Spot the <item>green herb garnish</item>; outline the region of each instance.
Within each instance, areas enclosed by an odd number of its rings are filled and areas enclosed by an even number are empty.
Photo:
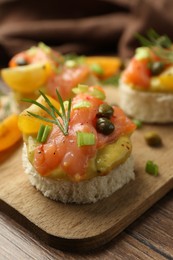
[[[93,133],[83,132],[77,132],[77,141],[78,147],[90,145],[94,145],[95,143],[95,135]]]
[[[22,101],[28,102],[36,105],[46,112],[51,118],[42,117],[42,116],[35,114],[31,112],[27,111],[27,113],[36,118],[47,122],[52,123],[58,126],[64,135],[68,135],[68,128],[70,119],[71,105],[71,98],[69,101],[67,110],[65,109],[63,100],[62,99],[57,89],[56,88],[56,92],[60,105],[60,110],[57,109],[50,101],[42,91],[39,91],[41,95],[42,95],[49,107],[49,108],[46,107],[35,100],[24,98],[26,99],[22,99]],[[57,117],[58,115],[62,120],[62,124],[60,121]]]
[[[102,85],[113,85],[118,86],[120,77],[120,74],[116,74],[118,75],[115,75],[106,79],[102,81]]]
[[[84,64],[85,60],[85,56],[81,55],[78,55],[74,53],[70,53],[68,54],[67,54],[63,56],[65,61],[65,63],[70,60],[70,61],[74,61],[76,64],[81,65],[79,64]]]
[[[81,101],[74,105],[73,104],[73,109],[75,109],[86,108],[91,107],[91,103],[88,101],[84,101],[86,100],[82,101]]]
[[[87,93],[89,88],[89,86],[87,85],[82,84],[78,84],[78,86],[72,89],[72,92],[76,94],[85,93]]]
[[[145,171],[150,174],[156,176],[158,176],[158,165],[153,162],[154,161],[149,160],[149,162],[148,160],[145,167]]]
[[[44,126],[46,125],[41,125],[37,135],[37,138],[36,138],[38,142],[44,143],[46,141],[49,134],[52,129],[52,127],[48,125]]]
[[[147,37],[145,37],[138,33],[136,34],[136,38],[139,40],[142,45],[150,48],[155,54],[161,58],[166,60],[170,62],[173,62],[173,50],[171,49],[172,45],[172,42],[170,38],[166,35],[159,35],[155,30],[151,29],[146,33]]]
[[[140,120],[134,119],[132,120],[134,124],[135,124],[137,128],[141,128],[142,126],[142,122]]]
[[[67,60],[65,63],[66,67],[71,68],[73,68],[77,66],[77,62],[74,60]]]
[[[77,87],[72,89],[72,92],[76,94],[85,93],[95,97],[99,99],[103,100],[105,99],[105,95],[104,92],[103,92],[97,88],[95,87],[94,86],[91,90],[88,86],[89,85],[78,84],[78,86]]]
[[[99,64],[95,63],[93,63],[93,65],[92,63],[90,67],[92,71],[99,75],[102,75],[104,73],[103,69]]]

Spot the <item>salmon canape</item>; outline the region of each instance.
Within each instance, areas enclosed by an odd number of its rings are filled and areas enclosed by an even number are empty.
[[[134,56],[130,61],[126,69],[122,74],[120,82],[120,106],[128,115],[144,122],[155,123],[164,123],[173,122],[173,49],[171,40],[165,35],[163,36],[158,35],[155,31],[152,30],[148,32],[148,39],[147,39],[140,35],[138,36],[141,41],[145,46],[145,47],[136,48],[136,52]]]
[[[32,185],[42,192],[47,197],[67,203],[71,202],[80,203],[91,203],[109,196],[124,185],[134,178],[133,160],[131,155],[132,145],[130,139],[131,135],[135,129],[135,125],[123,112],[118,106],[111,106],[104,101],[105,97],[105,93],[101,87],[97,86],[78,85],[73,91],[75,94],[74,98],[67,101],[63,101],[58,91],[56,91],[58,102],[50,97],[42,93],[37,101],[29,100],[25,100],[33,104],[28,109],[23,111],[19,117],[19,127],[23,134],[24,139],[23,160],[23,164],[25,171],[28,175]]]
[[[76,87],[79,83],[86,84],[95,84],[98,82],[95,76],[90,67],[81,56],[75,56],[75,59],[70,58],[70,55],[63,55],[56,51],[51,48],[43,43],[39,43],[38,46],[34,46],[30,48],[15,55],[9,62],[9,67],[2,69],[1,74],[2,78],[6,84],[10,87],[15,95],[15,99],[19,100],[24,97],[32,98],[36,99],[39,95],[39,90],[41,90],[45,93],[55,98],[57,98],[55,90],[57,88],[63,100],[65,100],[73,96],[72,88]]]

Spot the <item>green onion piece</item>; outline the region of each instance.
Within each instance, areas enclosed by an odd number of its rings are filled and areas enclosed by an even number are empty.
[[[43,50],[46,54],[49,54],[51,52],[51,48],[44,43],[43,42],[39,42],[38,45],[39,48]]]
[[[145,59],[145,58],[149,58],[150,56],[150,49],[147,47],[140,47],[136,49],[136,50],[135,58],[138,60]]]
[[[118,87],[120,76],[120,74],[119,74],[112,76],[102,81],[102,85],[105,85],[103,86],[108,85],[113,85],[117,87]]]
[[[42,136],[41,141],[43,143],[46,141],[49,134],[52,129],[52,127],[48,125],[46,125]]]
[[[89,94],[99,99],[104,100],[106,98],[104,93],[98,89],[97,88],[93,88],[92,91],[89,92]]]
[[[77,63],[75,60],[67,60],[65,63],[65,64],[68,68],[72,68],[76,67]]]
[[[45,127],[45,125],[41,125],[38,132],[36,140],[39,142],[41,142],[43,134]]]
[[[149,162],[148,160],[145,167],[145,171],[150,174],[154,176],[158,176],[158,165],[153,162],[154,161],[149,160]]]
[[[97,63],[93,63],[90,67],[92,71],[99,75],[102,75],[104,72],[103,68],[98,64]]]
[[[96,144],[95,143],[95,135],[93,133],[83,132],[77,132],[77,141],[78,147],[92,145]]]
[[[36,140],[39,142],[44,143],[46,141],[49,134],[52,129],[52,127],[48,125],[44,126],[46,125],[41,125],[38,132]]]
[[[86,93],[87,92],[89,87],[87,86],[89,85],[78,84],[78,86],[77,87],[72,89],[73,93],[78,94],[82,93]]]
[[[142,122],[140,120],[134,119],[133,120],[134,125],[135,124],[137,128],[141,128],[142,126]]]
[[[73,106],[73,109],[83,108],[87,108],[91,106],[91,103],[88,101],[82,101],[78,103]]]

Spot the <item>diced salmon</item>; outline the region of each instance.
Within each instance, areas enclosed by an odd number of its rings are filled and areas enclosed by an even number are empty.
[[[83,107],[76,109],[71,109],[71,114],[68,132],[68,136],[64,136],[58,127],[59,126],[54,125],[53,130],[50,135],[46,143],[41,145],[37,147],[35,151],[34,162],[34,166],[38,172],[42,175],[49,175],[50,171],[57,167],[61,167],[70,178],[75,181],[78,181],[85,178],[86,169],[87,169],[89,160],[94,157],[96,153],[99,148],[104,146],[109,143],[116,141],[121,135],[131,134],[135,129],[135,125],[126,116],[121,109],[117,107],[113,107],[114,111],[113,115],[110,119],[114,125],[115,129],[113,133],[106,136],[96,131],[96,126],[97,114],[99,106],[103,101],[95,97],[90,96],[87,94],[80,94],[73,98],[72,107],[80,101],[89,101],[91,105],[88,107]],[[82,132],[93,133],[95,137],[95,143],[92,145],[81,146],[79,147],[77,143],[77,132]]]
[[[111,119],[115,127],[115,129],[112,134],[108,135],[105,135],[98,133],[98,148],[102,147],[107,143],[113,142],[113,141],[118,139],[119,137],[120,136],[125,135],[129,135],[134,131],[136,127],[134,123],[129,119],[119,107],[115,106],[112,108],[114,109],[114,113]]]
[[[60,53],[57,52],[51,49],[50,53],[48,53],[44,52],[41,48],[37,47],[36,46],[33,52],[30,51],[30,49],[19,53],[13,56],[11,60],[9,62],[9,67],[14,67],[18,66],[18,65],[17,61],[21,59],[25,60],[27,64],[42,63],[50,62],[52,64],[56,66],[58,66],[60,62],[61,63],[63,59]]]
[[[46,88],[48,94],[56,99],[57,99],[56,90],[57,88],[63,100],[65,100],[69,99],[73,94],[71,89],[75,87],[80,83],[86,82],[85,81],[89,75],[89,69],[87,66],[83,65],[79,65],[79,66],[72,68],[68,68],[65,66],[63,67],[61,72],[57,74],[52,75],[52,76],[49,80],[47,85]]]
[[[147,65],[148,64],[148,60],[147,59],[139,60],[133,58],[128,65],[125,71],[123,72],[122,77],[122,81],[128,84],[132,84],[142,89],[148,89],[150,86],[150,71]]]

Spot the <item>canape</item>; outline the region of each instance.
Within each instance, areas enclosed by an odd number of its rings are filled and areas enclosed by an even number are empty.
[[[32,185],[42,192],[44,196],[67,203],[88,203],[95,202],[109,196],[124,185],[135,178],[132,155],[131,157],[132,145],[129,137],[133,132],[135,128],[134,124],[123,112],[119,107],[109,105],[104,101],[105,94],[102,88],[97,86],[80,85],[73,90],[76,95],[71,102],[71,100],[63,102],[57,90],[58,102],[42,93],[38,101],[26,100],[27,101],[33,103],[29,108],[21,113],[19,117],[19,126],[24,135],[23,165]],[[29,120],[30,129],[28,131],[28,121]]]
[[[137,48],[134,57],[130,61],[127,67],[123,73],[120,82],[120,106],[126,113],[128,115],[144,122],[155,123],[164,123],[173,122],[173,49],[171,40],[166,36],[162,36],[158,35],[155,31],[151,30],[148,34],[148,40],[142,36],[138,36],[142,42],[142,43],[147,46],[143,47]]]

